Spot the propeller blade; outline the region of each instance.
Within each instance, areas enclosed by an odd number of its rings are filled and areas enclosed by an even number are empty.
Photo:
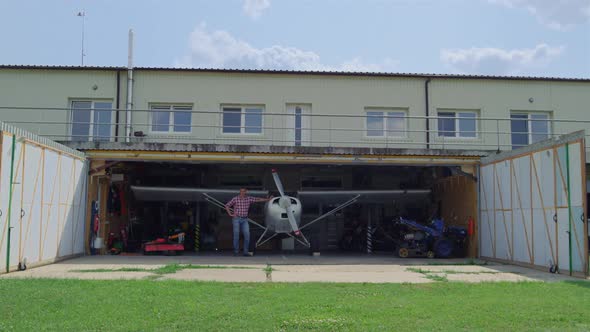
[[[272,175],[276,186],[281,196],[285,196],[284,191],[284,189],[280,179],[276,170],[274,169],[272,169]]]
[[[291,208],[291,206],[290,206],[285,210],[287,210],[287,214],[288,216],[289,222],[294,232],[294,234],[299,236],[301,233],[296,222],[295,216]]]
[[[285,209],[287,213],[289,222],[292,229],[295,235],[299,236],[301,233],[297,224],[296,219],[291,207],[291,198],[285,195],[283,186],[281,181],[276,170],[272,168],[272,175],[277,188],[281,196],[281,200],[283,204],[281,204]]]

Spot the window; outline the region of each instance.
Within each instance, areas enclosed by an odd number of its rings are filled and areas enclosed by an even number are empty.
[[[301,146],[302,134],[302,110],[300,106],[296,106],[295,111],[295,145],[297,146]]]
[[[106,101],[71,101],[71,141],[109,141],[112,136],[112,117],[113,111],[112,106],[112,102]]]
[[[263,107],[259,106],[223,106],[222,109],[223,116],[222,123],[222,132],[225,134],[262,134],[262,129]]]
[[[367,109],[366,116],[366,135],[369,137],[406,137],[406,125],[407,117],[405,111],[382,110],[374,109]]]
[[[287,143],[296,146],[305,146],[311,144],[311,110],[312,104],[286,104],[287,114],[285,121]]]
[[[152,111],[151,116],[151,132],[160,132],[187,133],[191,133],[191,116],[192,106],[165,105],[152,105],[151,108]]]
[[[511,113],[511,135],[513,148],[519,147],[538,142],[548,138],[550,133],[549,120],[549,113]]]
[[[438,136],[441,137],[470,138],[477,138],[477,112],[473,111],[438,111]]]

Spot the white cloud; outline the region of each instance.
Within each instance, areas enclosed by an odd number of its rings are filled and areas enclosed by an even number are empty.
[[[554,47],[549,46],[546,44],[540,44],[532,48],[517,49],[507,50],[495,48],[446,49],[441,51],[440,57],[443,62],[456,72],[470,74],[509,75],[531,74],[537,72],[545,67],[553,60],[564,52],[564,46]]]
[[[554,29],[562,30],[567,29],[574,25],[582,24],[590,21],[590,0],[487,0],[491,3],[503,5],[509,8],[524,8],[538,19],[542,23]]]
[[[385,58],[382,62],[378,63],[365,63],[358,57],[351,60],[345,61],[339,65],[335,67],[326,67],[326,65],[324,70],[333,70],[353,72],[372,72],[395,71],[398,67],[399,61],[389,58]]]
[[[263,11],[270,7],[271,3],[270,4],[270,0],[244,0],[243,6],[242,8],[244,13],[248,16],[254,19],[255,19],[259,18],[262,14]]]
[[[379,63],[366,63],[359,58],[355,58],[336,65],[327,65],[322,62],[319,54],[312,51],[303,50],[295,47],[277,45],[261,48],[257,48],[245,41],[236,38],[226,31],[221,30],[209,31],[203,22],[190,34],[190,53],[175,63],[176,65],[182,67],[249,69],[305,70],[334,71],[393,71],[399,63],[391,59],[386,59]]]

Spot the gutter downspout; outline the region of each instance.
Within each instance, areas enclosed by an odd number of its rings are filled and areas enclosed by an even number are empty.
[[[120,114],[120,75],[121,71],[117,69],[116,78],[116,103],[115,124],[115,134],[114,141],[118,143],[119,135]]]
[[[132,119],[133,97],[133,30],[131,29],[129,30],[128,51],[128,62],[127,85],[127,100],[126,111],[125,138],[125,142],[130,142],[131,133],[132,129],[131,123]]]
[[[16,143],[16,134],[13,133],[12,138],[11,164],[10,173],[10,178],[8,210],[7,225],[7,245],[6,268],[6,273],[10,272],[9,271],[10,261],[10,251],[11,245],[10,247],[11,231],[12,227],[11,226],[11,213],[13,193],[14,182],[14,162]]]
[[[426,126],[426,149],[430,149],[430,128],[429,107],[429,83],[431,82],[431,78],[427,78],[424,85],[425,99],[425,106]]]

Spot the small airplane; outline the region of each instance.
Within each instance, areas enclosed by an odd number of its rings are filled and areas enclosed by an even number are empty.
[[[368,190],[346,191],[299,191],[297,197],[286,195],[280,178],[276,169],[272,169],[272,177],[280,196],[273,198],[265,204],[265,220],[263,225],[249,218],[250,223],[262,229],[263,233],[256,242],[256,247],[261,246],[272,239],[281,234],[292,238],[310,249],[311,244],[302,231],[320,221],[355,203],[360,202],[361,197],[366,198],[368,202],[372,203],[402,195],[420,195],[429,194],[431,190]],[[131,186],[137,200],[152,201],[206,201],[219,208],[225,210],[225,204],[222,199],[228,199],[238,194],[238,190],[197,188],[181,188],[159,187]],[[300,198],[309,199],[315,201],[322,201],[333,204],[340,201],[335,207],[301,226],[302,206]],[[248,195],[255,196],[268,196],[268,191],[252,190]]]
[[[303,235],[302,230],[323,219],[339,211],[356,202],[360,196],[358,194],[329,211],[300,227],[301,223],[302,205],[300,200],[295,197],[286,195],[283,186],[276,169],[272,169],[272,176],[280,196],[273,198],[265,204],[265,226],[262,225],[249,218],[248,221],[259,228],[263,229],[263,232],[256,242],[256,247],[259,247],[277,236],[283,234],[296,240],[303,245],[309,248],[311,247],[309,240]],[[225,204],[208,193],[203,193],[205,200],[222,209],[225,209]]]

